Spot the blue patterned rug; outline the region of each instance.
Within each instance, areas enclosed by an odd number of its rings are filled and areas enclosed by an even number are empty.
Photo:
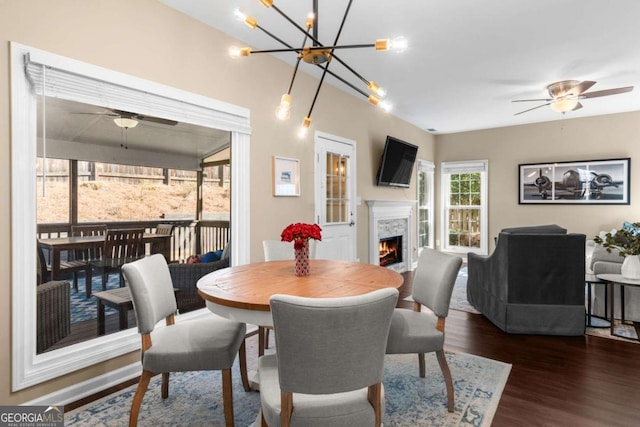
[[[79,273],[78,282],[78,290],[71,289],[70,299],[71,305],[71,324],[98,318],[97,317],[97,299],[93,296],[86,298],[84,273]],[[119,276],[113,272],[109,277],[107,284],[107,289],[114,289],[119,287]],[[99,274],[92,277],[92,292],[97,292],[102,291],[102,280]],[[117,310],[107,306],[105,310],[105,315],[117,314]]]
[[[383,420],[384,426],[490,426],[512,366],[498,361],[467,354],[446,352],[447,358],[454,382],[455,392],[455,413],[448,413],[446,407],[447,398],[444,381],[434,354],[427,354],[427,379],[419,378],[417,355],[391,355],[386,358],[384,383],[386,404],[386,413]],[[209,372],[171,373],[170,397],[163,401],[160,396],[160,376],[154,377],[144,398],[140,413],[139,426],[177,425],[188,426],[224,426],[220,372]],[[135,385],[65,414],[65,426],[121,426],[127,424],[131,402]],[[236,359],[233,375],[235,426],[244,427],[253,425],[259,413],[260,403],[259,392],[243,392]],[[256,337],[247,341],[248,366],[250,370],[256,366]]]

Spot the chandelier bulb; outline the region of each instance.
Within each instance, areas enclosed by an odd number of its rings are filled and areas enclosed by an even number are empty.
[[[273,0],[260,0],[260,1],[265,7],[270,8],[273,4]]]
[[[378,107],[379,107],[384,111],[387,113],[389,113],[393,108],[392,104],[386,101],[382,101],[378,103]]]
[[[247,47],[243,47],[241,48],[234,46],[233,46],[229,48],[229,55],[233,58],[238,58],[242,56],[247,56],[251,55],[251,48]]]
[[[302,125],[299,130],[298,135],[300,138],[304,138],[307,136],[308,132],[311,122],[311,118],[309,117],[305,117]]]
[[[276,117],[280,120],[289,120],[290,116],[291,96],[288,94],[284,94],[281,99],[280,105],[276,108]]]
[[[368,87],[369,90],[380,97],[382,97],[386,96],[386,90],[378,85],[375,81],[370,81]]]
[[[309,29],[313,28],[315,20],[315,14],[311,12],[307,15],[306,24],[307,28]]]
[[[386,51],[404,52],[408,47],[408,40],[404,37],[401,36],[394,39],[377,39],[375,42],[375,50]]]

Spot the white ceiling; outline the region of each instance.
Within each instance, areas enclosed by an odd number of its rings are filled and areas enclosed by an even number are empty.
[[[354,0],[339,44],[371,43],[376,39],[402,35],[409,40],[409,49],[402,54],[364,49],[339,51],[340,57],[367,79],[376,81],[388,90],[388,100],[395,106],[392,113],[424,129],[435,129],[435,133],[446,133],[640,110],[640,1],[636,0],[406,0],[400,1]],[[302,42],[302,35],[273,9],[267,9],[257,0],[158,0],[165,4],[235,37],[255,49],[282,47],[260,31],[252,30],[234,18],[233,11],[236,7],[256,18],[261,26],[296,47]],[[598,82],[590,91],[635,85],[631,93],[584,100],[582,109],[561,115],[545,107],[514,117],[514,113],[539,105],[535,103],[511,103],[513,99],[547,98],[546,85],[561,80],[594,80]],[[323,44],[332,45],[348,0],[319,0],[319,39]],[[274,4],[301,25],[312,6],[312,0],[275,0]],[[363,99],[360,95],[328,76],[327,81]],[[294,63],[294,53],[277,55],[287,62]],[[341,66],[332,64],[331,69],[346,77]],[[284,93],[291,76],[282,76]],[[303,64],[305,72],[314,72],[313,67]],[[240,59],[250,63],[252,57]]]

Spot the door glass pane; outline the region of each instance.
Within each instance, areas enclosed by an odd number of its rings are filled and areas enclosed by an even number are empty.
[[[326,158],[326,223],[342,223],[348,221],[348,211],[349,201],[347,197],[347,192],[348,164],[349,166],[348,157],[333,153],[327,151]]]

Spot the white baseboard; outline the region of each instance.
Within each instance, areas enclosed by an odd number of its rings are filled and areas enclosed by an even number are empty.
[[[85,381],[37,398],[31,401],[23,403],[23,405],[39,405],[62,406],[99,392],[110,387],[115,386],[136,377],[140,375],[142,369],[140,361],[131,364]]]

